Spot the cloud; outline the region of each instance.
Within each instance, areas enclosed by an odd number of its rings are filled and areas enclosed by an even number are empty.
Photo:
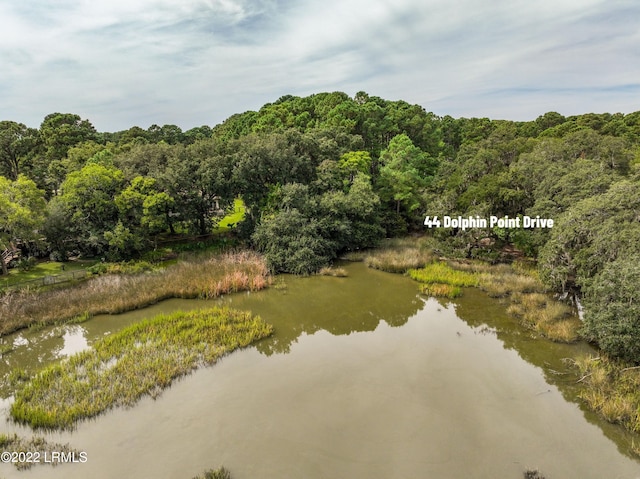
[[[256,108],[285,94],[305,95],[322,91],[341,90],[353,95],[359,89],[389,99],[404,99],[440,114],[528,119],[553,109],[569,114],[591,111],[627,111],[636,108],[639,34],[634,21],[640,9],[633,1],[575,0],[542,0],[538,2],[496,0],[480,4],[471,0],[404,0],[388,1],[340,0],[104,0],[22,1],[0,0],[0,61],[4,68],[0,80],[0,110],[5,117],[35,126],[51,111],[71,111],[91,120],[101,130],[117,130],[139,125],[174,123],[186,128],[201,124],[216,124],[234,113]]]

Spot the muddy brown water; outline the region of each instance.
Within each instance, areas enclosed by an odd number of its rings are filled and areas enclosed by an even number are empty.
[[[578,406],[576,378],[563,359],[590,351],[589,345],[560,345],[537,339],[506,316],[504,305],[471,288],[455,302],[430,300],[417,294],[416,284],[405,277],[367,269],[361,264],[346,265],[350,277],[280,277],[273,288],[259,293],[230,295],[220,301],[233,307],[251,310],[273,324],[277,333],[247,349],[231,354],[214,366],[202,369],[176,382],[156,400],[146,398],[130,409],[116,409],[95,419],[79,423],[74,431],[43,434],[50,440],[69,444],[87,455],[87,462],[50,467],[41,464],[24,473],[0,463],[0,478],[191,478],[207,469],[225,465],[235,479],[328,478],[437,478],[520,479],[527,468],[537,468],[549,479],[640,479],[640,463],[628,454],[631,437],[619,428],[603,422]],[[21,333],[5,338],[15,349],[2,357],[0,375],[17,366],[33,370],[89,346],[99,338],[136,321],[163,312],[207,306],[212,302],[172,300],[145,309],[117,316],[100,316],[82,324]],[[6,416],[11,397],[4,398],[0,430],[32,436],[32,430],[12,423]]]

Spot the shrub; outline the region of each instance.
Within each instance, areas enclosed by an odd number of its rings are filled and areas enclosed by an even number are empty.
[[[23,257],[18,260],[17,265],[17,269],[20,271],[25,272],[30,270],[34,267],[35,267],[37,263],[36,258],[35,258],[31,256],[27,257]]]

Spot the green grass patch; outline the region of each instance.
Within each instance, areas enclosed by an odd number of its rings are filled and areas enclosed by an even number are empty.
[[[43,428],[64,428],[72,426],[78,420],[95,416],[115,406],[131,406],[145,395],[157,396],[177,378],[190,372],[199,366],[213,364],[224,354],[271,334],[273,327],[249,313],[225,308],[203,310],[163,315],[138,323],[96,342],[93,348],[71,356],[68,360],[45,368],[17,391],[11,409],[11,415],[16,421]]]
[[[461,287],[469,287],[478,286],[479,281],[476,274],[463,271],[455,270],[445,263],[441,262],[429,264],[420,269],[411,269],[407,272],[411,278],[422,283],[430,284],[435,283]]]
[[[539,293],[521,293],[517,292],[510,295],[509,299],[511,303],[507,309],[508,313],[520,319],[524,325],[553,341],[570,343],[577,341],[581,322],[569,306],[553,298],[547,294]]]
[[[218,224],[216,230],[218,232],[228,232],[244,219],[245,215],[245,207],[244,202],[240,199],[235,199],[234,204],[233,211],[229,214],[224,217]]]
[[[40,262],[27,271],[21,271],[16,268],[9,270],[8,275],[0,275],[0,286],[7,287],[19,285],[23,283],[34,282],[47,276],[54,276],[66,273],[86,269],[97,262],[94,260],[83,260],[81,261],[72,261],[64,263],[60,262]]]

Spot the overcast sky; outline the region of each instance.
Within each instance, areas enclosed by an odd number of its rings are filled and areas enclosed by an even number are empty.
[[[90,120],[99,131],[117,131],[136,125],[146,128],[152,124],[176,124],[185,129],[205,124],[213,126],[234,113],[255,110],[287,93],[302,96],[325,91],[343,91],[352,96],[360,90],[391,100],[402,99],[440,115],[530,120],[549,110],[568,115],[589,112],[630,112],[640,110],[640,3],[636,0],[393,0],[0,0],[0,120],[15,120],[36,128],[51,112],[72,112]]]

